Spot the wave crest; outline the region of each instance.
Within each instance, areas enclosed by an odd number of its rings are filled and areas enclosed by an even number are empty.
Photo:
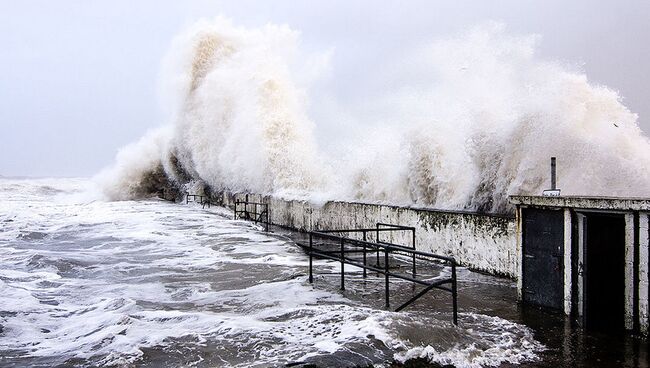
[[[360,108],[351,101],[346,112],[368,129],[362,134],[342,132],[316,140],[314,123],[308,115],[307,91],[296,65],[308,64],[300,50],[298,33],[285,26],[270,25],[249,29],[234,26],[231,22],[222,18],[198,23],[175,40],[164,68],[166,92],[170,94],[170,126],[121,151],[105,185],[105,193],[112,199],[134,198],[164,187],[179,188],[192,182],[211,190],[247,191],[296,198],[314,197],[509,213],[508,194],[538,194],[549,185],[548,163],[550,156],[558,156],[558,174],[562,194],[628,196],[650,196],[650,143],[638,127],[637,117],[623,105],[617,91],[590,83],[585,75],[556,62],[541,60],[535,55],[539,36],[510,36],[501,24],[489,23],[452,37],[435,41],[409,54],[376,78],[378,85],[388,86],[368,94],[370,102]],[[327,155],[318,148],[333,140],[348,148]]]

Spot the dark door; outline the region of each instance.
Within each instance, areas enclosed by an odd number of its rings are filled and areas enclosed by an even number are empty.
[[[562,210],[548,210],[528,208],[523,210],[523,300],[528,303],[544,307],[556,309],[562,309],[564,296],[563,289],[563,275],[564,235],[564,215]]]
[[[625,294],[625,223],[623,215],[588,214],[585,219],[585,242],[583,266],[584,270],[584,301],[583,308],[585,326],[590,329],[609,331],[624,331]]]

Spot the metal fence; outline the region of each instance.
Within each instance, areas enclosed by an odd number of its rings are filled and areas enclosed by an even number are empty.
[[[263,224],[265,227],[265,231],[269,231],[269,217],[268,204],[264,203],[244,201],[236,200],[234,208],[234,220],[240,219],[252,221]]]
[[[446,291],[452,295],[453,323],[457,325],[458,306],[457,301],[457,283],[456,268],[457,264],[454,258],[416,250],[415,235],[415,228],[393,224],[377,223],[375,228],[357,229],[345,229],[313,231],[309,233],[309,282],[313,283],[313,256],[340,262],[341,272],[340,277],[341,289],[345,291],[345,264],[363,268],[363,278],[367,277],[367,270],[383,274],[385,283],[385,307],[390,308],[390,277],[408,281],[426,287],[410,299],[399,306],[395,311],[401,311],[431,290],[436,289]],[[424,261],[441,262],[451,267],[451,277],[433,280],[417,279],[416,256]],[[412,266],[412,275],[394,272],[390,271],[390,258],[396,254],[409,256]],[[400,245],[382,241],[381,234],[391,232],[410,232],[411,246]],[[375,253],[377,263],[373,265],[368,263],[368,253]],[[351,258],[353,254],[361,254],[363,259]],[[382,267],[380,260],[382,252],[384,260]],[[374,235],[374,241],[369,241],[369,236]],[[355,236],[360,239],[350,237]]]

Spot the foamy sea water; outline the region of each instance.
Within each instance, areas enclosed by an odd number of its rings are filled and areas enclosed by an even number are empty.
[[[418,357],[461,367],[497,366],[502,363],[519,363],[536,359],[536,353],[544,348],[526,327],[499,318],[473,313],[461,313],[459,327],[452,326],[447,316],[417,312],[397,313],[378,309],[360,300],[351,300],[324,282],[313,286],[306,281],[308,258],[293,242],[280,234],[266,234],[250,223],[231,220],[226,209],[203,210],[199,207],[155,200],[110,202],[92,200],[89,181],[82,179],[0,179],[0,365],[5,366],[242,366],[282,366],[292,363],[307,362],[322,366],[381,366]],[[315,261],[319,272],[337,271],[335,262]]]

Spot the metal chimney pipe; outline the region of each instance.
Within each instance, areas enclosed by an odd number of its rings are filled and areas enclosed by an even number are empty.
[[[551,157],[551,188],[552,190],[556,190],[557,189],[556,176],[556,157]]]

